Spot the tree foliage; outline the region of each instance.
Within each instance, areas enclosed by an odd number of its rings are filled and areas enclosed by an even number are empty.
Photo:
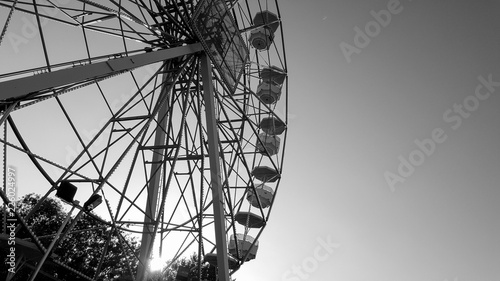
[[[137,265],[137,257],[139,244],[136,240],[109,226],[94,217],[84,213],[77,222],[75,226],[53,250],[51,257],[47,263],[42,267],[43,272],[60,280],[86,280],[83,277],[55,263],[60,262],[90,277],[105,281],[112,280],[119,280],[127,276],[135,276]],[[64,210],[58,199],[46,198],[39,207],[35,214],[26,220],[27,225],[38,238],[45,248],[49,246],[60,226],[68,215]],[[25,217],[40,199],[39,195],[29,194],[16,201],[16,209],[22,217]],[[20,265],[13,280],[28,280],[28,276],[34,270],[26,263]],[[21,229],[16,235],[16,239],[23,239],[32,242],[27,229]],[[0,266],[0,276],[7,276],[7,265],[3,262]],[[52,279],[43,274],[39,274],[36,280],[44,281]],[[100,274],[96,276],[96,271],[102,259]],[[6,257],[6,249],[2,249],[2,257]],[[106,253],[103,258],[102,251],[107,246]],[[72,218],[67,226],[71,225]]]
[[[201,276],[199,273],[200,271],[198,265],[198,255],[194,252],[189,258],[185,258],[179,259],[173,262],[169,261],[166,263],[164,268],[160,271],[152,273],[148,281],[176,281],[177,275],[180,268],[185,268],[188,272],[187,281],[217,281],[217,268],[209,263],[202,263],[201,268]],[[235,279],[230,278],[230,280],[235,281]]]
[[[37,275],[36,281],[44,281],[53,280],[70,281],[87,280],[74,272],[58,265],[54,261],[62,263],[89,277],[102,281],[125,280],[133,280],[132,276],[136,275],[138,256],[140,245],[137,240],[104,223],[95,215],[83,214],[75,225],[53,251],[51,256],[42,268],[43,273]],[[46,198],[34,214],[25,221],[33,233],[38,237],[40,242],[47,248],[53,240],[55,234],[68,216],[59,200],[52,198]],[[198,259],[197,253],[193,253],[189,258],[184,258],[171,262],[167,262],[162,270],[150,274],[147,281],[175,281],[180,268],[188,269],[187,281],[217,281],[216,267],[207,263],[201,264],[201,275],[199,274]],[[38,194],[29,194],[16,201],[16,210],[24,219],[41,198]],[[12,281],[21,281],[28,280],[33,268],[37,264],[27,262],[16,268],[17,272]],[[31,237],[27,229],[21,229],[16,235],[16,239],[22,239],[32,243]],[[3,261],[0,265],[0,276],[7,276],[8,265]],[[1,257],[6,257],[9,249],[1,247],[0,252]],[[98,276],[94,275],[102,260]],[[106,255],[102,257],[102,250],[107,247]],[[3,218],[3,208],[0,209]],[[68,224],[72,223],[73,217]]]

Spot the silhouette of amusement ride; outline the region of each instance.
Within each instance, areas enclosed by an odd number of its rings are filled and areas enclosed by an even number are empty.
[[[62,266],[83,280],[102,280],[109,277],[102,265],[108,253],[107,243],[99,250],[98,261],[89,274],[81,272],[51,253],[61,245],[61,241],[70,238],[79,219],[87,215],[105,225],[106,234],[117,233],[137,237],[140,247],[137,253],[128,254],[132,248],[124,238],[118,240],[128,270],[120,278],[143,281],[148,278],[150,261],[154,256],[168,260],[167,268],[186,255],[196,252],[198,264],[209,263],[217,269],[218,280],[225,281],[240,267],[258,256],[259,238],[268,222],[281,178],[287,131],[288,82],[283,29],[278,1],[250,0],[243,1],[201,0],[149,1],[60,1],[1,1],[0,11],[7,16],[0,41],[0,52],[7,54],[9,34],[17,34],[24,19],[28,19],[38,34],[15,43],[20,52],[12,55],[18,64],[5,64],[0,69],[0,91],[3,156],[3,169],[15,164],[23,172],[25,179],[42,198],[28,215],[23,216],[16,212],[17,224],[16,232],[27,230],[30,238],[19,241],[19,251],[36,252],[35,258],[18,262],[18,268],[25,265],[32,270],[31,279],[44,272],[45,264]],[[61,232],[53,237],[51,248],[43,245],[27,223],[44,201],[54,196],[59,197],[74,215]],[[3,189],[1,196],[7,206],[12,200]],[[185,269],[179,269],[179,278],[186,275]],[[81,231],[93,232],[98,230],[90,228]]]

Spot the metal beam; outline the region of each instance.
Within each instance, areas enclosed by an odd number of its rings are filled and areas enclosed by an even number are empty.
[[[42,258],[38,262],[34,272],[33,271],[31,275],[29,281],[34,281],[38,273],[44,264],[45,261],[51,253],[53,248],[56,244],[61,236],[62,233],[66,225],[69,221],[71,219],[71,215],[72,213],[79,203],[78,201],[74,201],[73,204],[72,208],[68,214],[62,225],[60,227],[55,235],[55,236]]]
[[[226,232],[224,210],[224,195],[222,187],[222,182],[220,170],[220,160],[217,127],[214,100],[211,62],[207,54],[203,53],[201,56],[203,87],[203,93],[205,105],[205,110],[207,126],[208,143],[210,167],[212,196],[213,198],[214,220],[217,255],[218,281],[229,281],[228,251],[227,250]]]
[[[135,68],[181,56],[198,52],[203,50],[203,46],[199,43],[189,45],[167,49],[110,60],[93,64],[64,69],[52,72],[39,74],[7,81],[0,83],[0,100],[17,99],[29,95],[34,96],[38,95],[37,93],[73,83],[81,82],[95,79],[131,70]]]
[[[150,179],[147,190],[147,199],[142,237],[141,240],[141,246],[139,256],[139,261],[136,280],[143,281],[147,279],[148,274],[149,260],[151,257],[152,242],[153,244],[156,235],[155,230],[156,218],[158,209],[157,207],[160,185],[162,174],[161,170],[165,162],[164,159],[167,154],[167,148],[163,149],[162,146],[166,146],[166,131],[168,131],[168,118],[165,117],[169,111],[168,98],[164,105],[160,108],[158,116],[158,123],[155,132],[155,142],[153,147],[157,146],[159,147],[153,149],[153,157],[150,172]],[[167,74],[163,74],[163,84],[160,96],[167,96],[171,94],[172,89],[165,85],[169,79],[173,79]],[[169,65],[168,62],[165,68],[166,71]]]

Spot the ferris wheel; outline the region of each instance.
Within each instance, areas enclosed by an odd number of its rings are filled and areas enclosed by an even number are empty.
[[[29,188],[42,196],[30,213],[23,215],[11,208],[16,220],[16,232],[26,231],[29,237],[18,243],[19,255],[28,248],[38,257],[17,262],[32,269],[31,278],[43,273],[45,265],[62,267],[83,280],[111,280],[102,266],[115,233],[137,237],[140,244],[138,252],[126,255],[132,248],[125,239],[117,238],[118,252],[122,251],[128,270],[119,277],[125,280],[147,280],[151,258],[158,255],[169,261],[168,266],[185,256],[195,252],[198,267],[207,262],[218,269],[218,280],[227,281],[232,273],[257,256],[259,239],[268,221],[281,178],[287,131],[288,82],[283,29],[278,1],[264,0],[119,0],[102,1],[36,0],[30,1],[0,0],[0,94],[3,189],[0,193],[6,207],[13,201],[6,188],[8,168],[15,167],[19,172],[19,192]],[[98,262],[89,273],[80,272],[67,261],[51,254],[76,231],[75,225],[85,216],[99,222],[101,227],[77,230],[81,232],[101,232],[108,239],[99,250]],[[56,197],[61,198],[74,217],[61,223],[60,233],[50,236],[51,243],[48,247],[27,223],[44,201]],[[4,227],[3,231],[4,243],[9,235]]]

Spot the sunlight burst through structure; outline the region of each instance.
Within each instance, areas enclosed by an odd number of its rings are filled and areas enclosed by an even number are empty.
[[[155,257],[151,259],[150,265],[150,269],[152,272],[156,271],[160,271],[165,266],[166,262],[167,261],[160,257]]]

